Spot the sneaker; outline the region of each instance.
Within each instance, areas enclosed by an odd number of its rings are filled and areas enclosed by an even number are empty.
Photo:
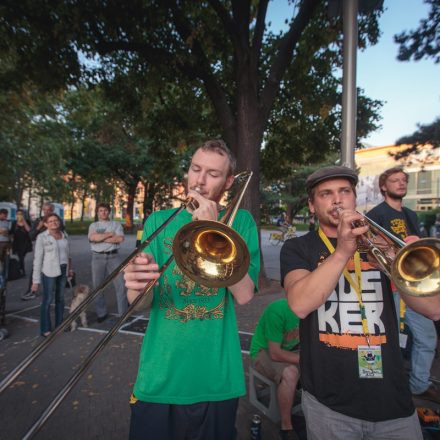
[[[292,429],[288,430],[280,430],[279,433],[279,439],[282,440],[298,440],[298,437]]]
[[[36,298],[36,294],[31,291],[30,291],[21,295],[21,300],[26,301],[31,300]]]
[[[440,392],[434,384],[431,384],[426,391],[420,394],[413,394],[413,398],[431,401],[436,403],[440,403]]]

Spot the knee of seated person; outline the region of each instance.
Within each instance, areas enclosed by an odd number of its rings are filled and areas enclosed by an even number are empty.
[[[299,369],[294,365],[290,365],[283,370],[282,376],[282,380],[289,384],[293,386],[296,386],[296,384],[299,378]]]

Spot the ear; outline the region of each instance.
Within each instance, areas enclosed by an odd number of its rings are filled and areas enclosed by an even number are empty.
[[[227,177],[225,185],[225,191],[230,189],[234,181],[234,177],[235,176],[231,175]]]
[[[308,204],[309,210],[312,215],[315,215],[315,210],[313,204],[313,203],[309,198],[308,200]]]

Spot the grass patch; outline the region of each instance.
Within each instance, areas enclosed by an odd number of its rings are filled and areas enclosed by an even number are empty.
[[[65,227],[67,234],[72,235],[87,235],[88,233],[88,229],[90,224],[93,223],[93,220],[79,221],[70,222],[69,220],[65,222]]]

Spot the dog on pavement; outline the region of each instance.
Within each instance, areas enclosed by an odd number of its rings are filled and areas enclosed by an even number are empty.
[[[71,304],[69,312],[71,313],[86,299],[90,292],[90,288],[86,285],[82,284],[75,287],[73,291],[73,295]],[[86,312],[82,311],[79,316],[81,323],[82,327],[88,327]],[[77,323],[75,318],[71,325],[71,331],[75,331],[77,328]]]

